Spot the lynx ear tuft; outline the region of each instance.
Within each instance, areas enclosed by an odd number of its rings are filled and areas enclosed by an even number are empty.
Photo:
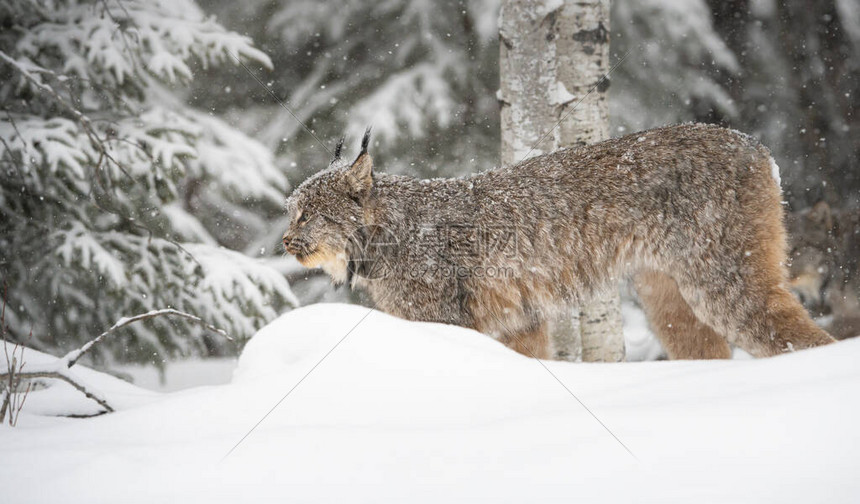
[[[359,156],[368,152],[368,148],[369,144],[372,126],[368,126],[363,137],[361,145],[361,150]]]
[[[349,184],[354,193],[358,195],[363,194],[372,187],[373,179],[373,162],[368,150],[371,128],[368,126],[362,140],[361,149],[360,153],[347,172]]]
[[[334,154],[330,164],[334,164],[341,159],[343,147],[345,141],[345,137],[341,137],[337,144],[335,148]]]

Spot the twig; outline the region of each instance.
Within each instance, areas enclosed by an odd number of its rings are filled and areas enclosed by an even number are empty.
[[[98,403],[107,412],[115,411],[106,400],[95,392],[89,389],[76,377],[69,374],[67,370],[73,366],[80,358],[94,346],[110,334],[123,327],[139,321],[165,315],[172,315],[181,317],[197,323],[210,330],[223,336],[229,340],[234,341],[228,333],[204,321],[199,317],[177,310],[171,308],[157,310],[118,320],[113,326],[79,348],[73,351],[42,369],[24,372],[20,371],[23,364],[18,366],[14,352],[10,362],[4,340],[4,350],[7,355],[7,366],[11,366],[6,373],[0,373],[0,380],[9,380],[8,389],[0,410],[0,419],[4,418],[11,405],[10,414],[16,415],[21,409],[22,403],[10,403],[12,394],[22,379],[49,378],[62,380],[69,384],[88,398]],[[0,325],[5,320],[5,302],[0,316]],[[31,389],[29,384],[24,394],[24,400]]]
[[[7,378],[8,382],[3,384],[4,392],[3,402],[0,408],[0,425],[4,422],[8,413],[10,426],[16,426],[21,411],[31,389],[32,384],[28,383],[26,391],[22,393],[16,392],[21,382],[21,373],[25,365],[24,356],[24,346],[17,342],[12,348],[11,359],[8,351],[7,328],[5,321],[5,314],[7,302],[8,288],[4,281],[2,312],[0,312],[0,336],[2,336],[4,353],[6,360],[7,373],[0,375],[0,379]],[[32,338],[32,329],[28,338]]]
[[[21,395],[21,399],[17,402],[17,406],[14,410],[14,412],[10,413],[10,421],[12,424],[12,426],[17,426],[17,422],[24,404],[30,392],[32,387],[32,383],[28,383],[25,391]]]
[[[7,300],[8,287],[4,281],[4,287],[2,309],[0,312],[0,334],[3,340],[3,348],[7,366],[9,384],[4,386],[5,393],[0,411],[0,425],[4,422],[7,410],[10,403],[15,384],[15,370],[16,366],[14,360],[14,348],[13,351],[13,357],[10,361],[6,336],[6,330],[5,315]]]
[[[8,287],[4,284],[2,311],[0,311],[0,332],[2,336],[7,366],[7,371],[0,374],[0,380],[8,380],[8,383],[4,384],[5,395],[0,412],[0,423],[4,421],[7,411],[9,415],[9,423],[14,427],[17,423],[17,419],[33,384],[28,383],[27,387],[20,399],[12,399],[22,379],[51,378],[63,380],[92,400],[96,402],[108,412],[114,411],[104,398],[89,390],[76,378],[69,375],[63,359],[48,365],[45,369],[30,371],[22,371],[25,363],[23,359],[24,353],[24,346],[19,344],[14,345],[10,360],[6,335],[5,313],[6,309]],[[32,337],[32,329],[29,336]]]
[[[5,421],[6,414],[9,407],[13,391],[15,378],[15,374],[12,367],[14,364],[8,361],[8,351],[7,354],[7,363],[9,371],[8,376],[8,384],[4,384],[4,396],[2,404],[0,407],[0,425]],[[6,343],[4,339],[4,351],[5,349]]]
[[[143,320],[165,315],[175,315],[193,321],[214,332],[221,335],[230,341],[235,340],[225,331],[210,324],[198,317],[172,308],[168,308],[149,312],[126,318],[122,318],[116,322],[113,326],[79,348],[68,353],[60,360],[70,369],[80,358],[96,344],[113,332],[132,323]]]
[[[57,379],[64,381],[82,393],[88,398],[96,402],[108,412],[113,412],[114,410],[107,402],[104,398],[100,397],[97,393],[89,390],[77,379],[68,375],[62,371],[31,371],[27,372],[18,372],[15,375],[18,380],[23,379],[48,378]],[[0,375],[0,377],[4,377],[5,373]]]

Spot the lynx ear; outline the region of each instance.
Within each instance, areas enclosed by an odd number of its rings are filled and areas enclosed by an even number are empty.
[[[373,164],[372,159],[367,150],[369,145],[370,133],[371,129],[368,127],[363,138],[362,143],[361,150],[357,158],[347,170],[347,178],[351,188],[355,194],[362,194],[369,190],[372,186]]]
[[[815,204],[810,210],[807,218],[812,222],[828,231],[832,229],[834,225],[831,209],[829,205],[823,200]]]

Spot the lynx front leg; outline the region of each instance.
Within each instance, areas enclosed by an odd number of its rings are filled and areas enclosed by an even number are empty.
[[[526,330],[504,336],[501,340],[508,347],[526,356],[542,359],[549,359],[551,356],[550,342],[546,324],[542,322],[538,322],[530,328]]]
[[[731,350],[726,339],[698,319],[681,295],[677,284],[673,278],[666,274],[656,271],[644,271],[635,276],[635,286],[651,326],[667,352],[670,359],[727,359],[731,357]]]

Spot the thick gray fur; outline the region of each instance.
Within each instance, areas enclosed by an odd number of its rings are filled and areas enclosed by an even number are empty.
[[[407,319],[448,323],[477,329],[528,355],[549,356],[544,322],[565,306],[580,303],[625,275],[635,275],[650,322],[673,358],[727,358],[728,341],[760,357],[832,342],[832,338],[816,326],[786,288],[786,249],[780,187],[772,175],[772,159],[768,150],[746,134],[710,125],[687,124],[650,130],[580,148],[561,150],[506,167],[462,178],[424,180],[375,172],[366,147],[351,166],[338,162],[302,183],[288,199],[290,225],[284,237],[285,248],[305,265],[324,268],[335,280],[367,291],[381,310]]]

